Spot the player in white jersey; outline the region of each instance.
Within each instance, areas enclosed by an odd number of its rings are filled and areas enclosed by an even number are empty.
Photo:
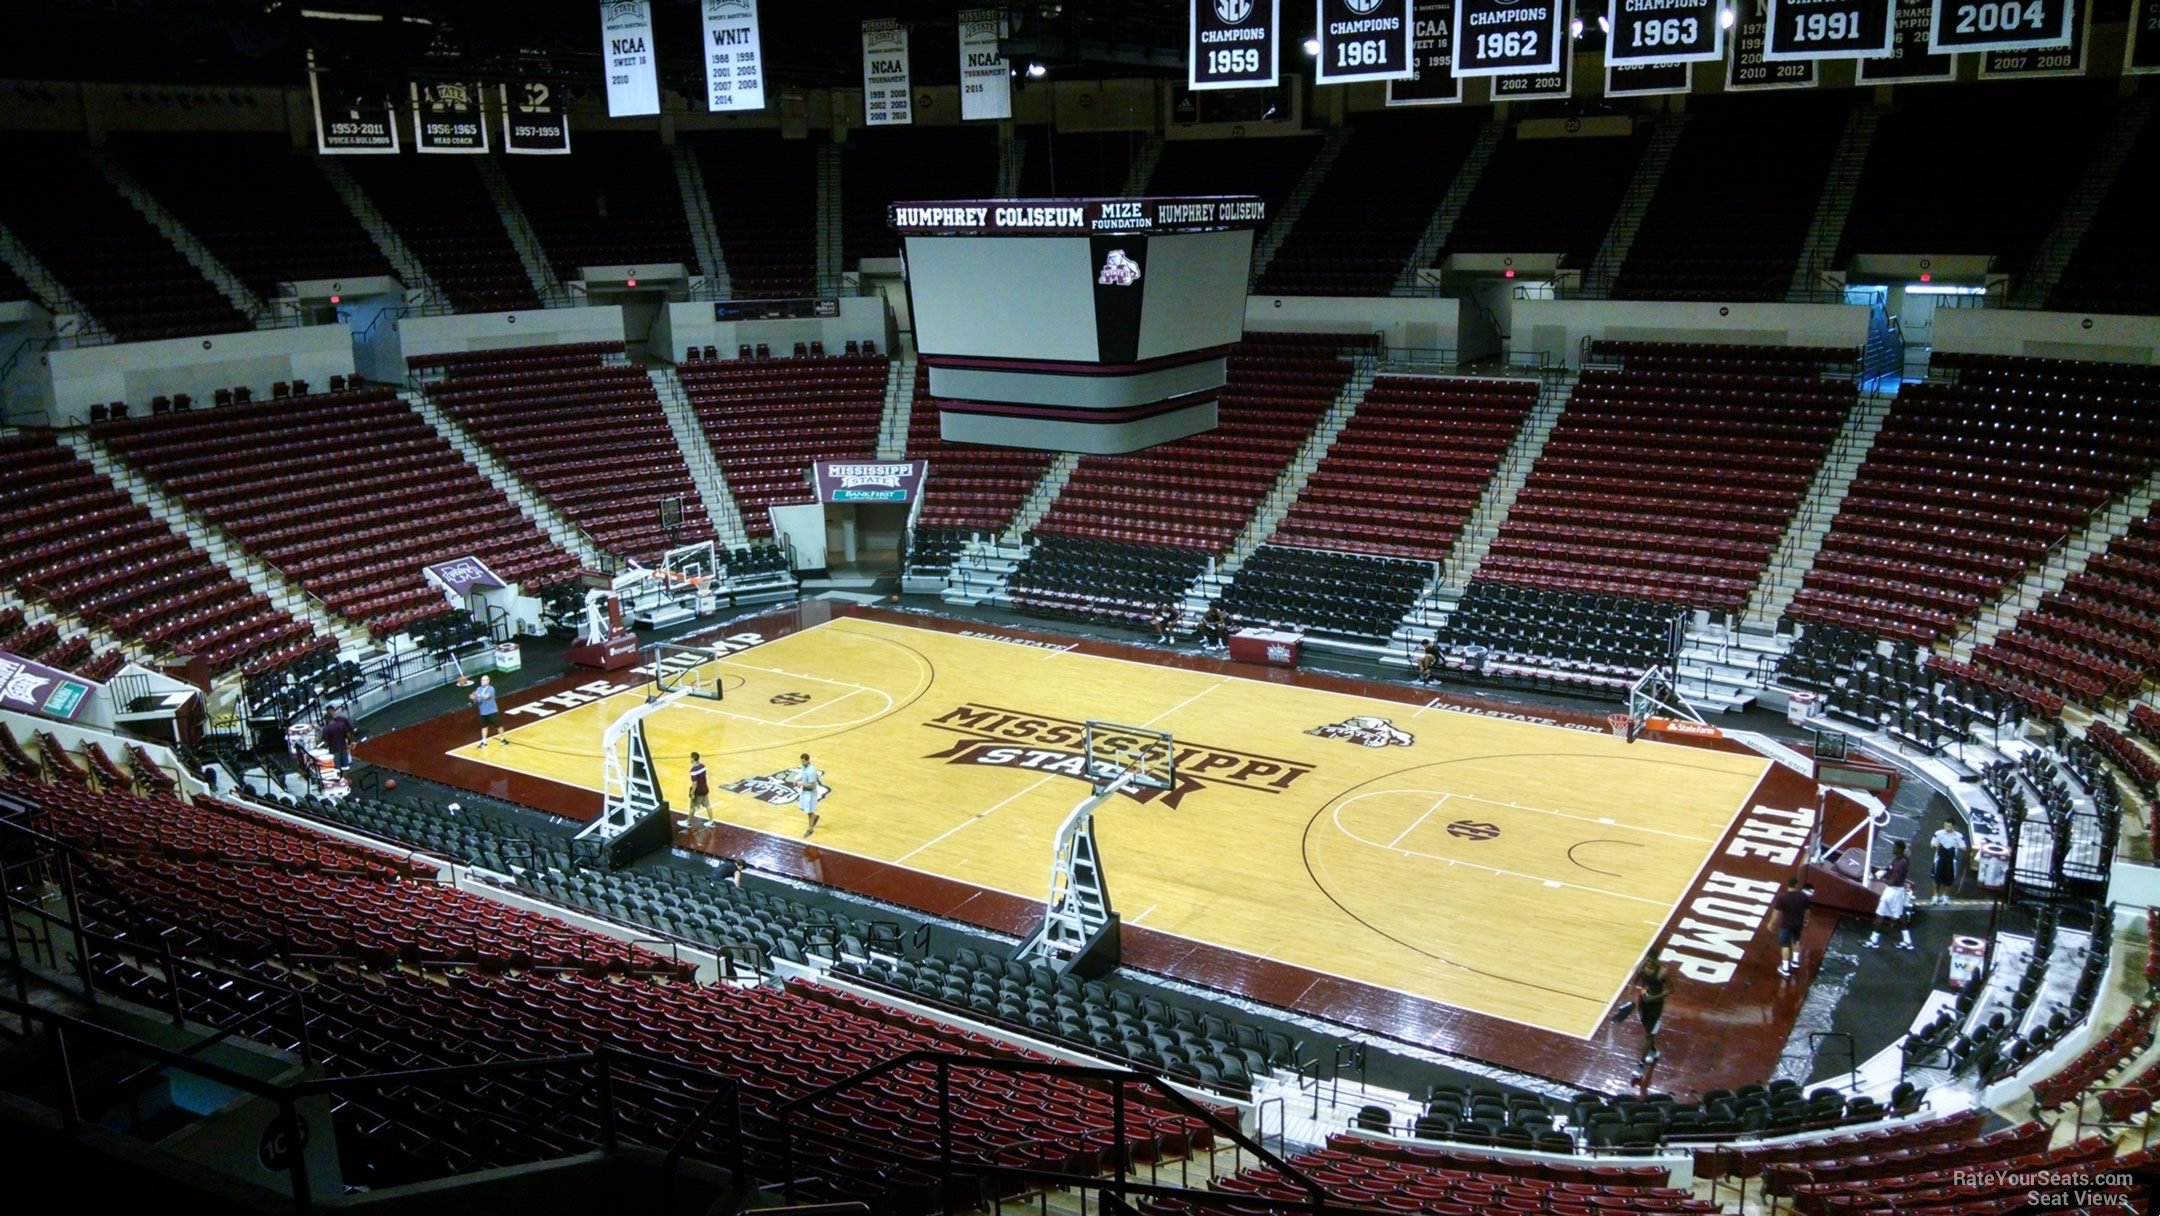
[[[800,755],[800,765],[793,778],[799,807],[807,816],[805,839],[812,835],[819,821],[818,807],[823,789],[821,770],[815,769],[807,752]]]

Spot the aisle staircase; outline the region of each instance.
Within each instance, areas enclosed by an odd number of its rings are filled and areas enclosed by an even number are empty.
[[[492,155],[470,157],[486,192],[494,204],[499,218],[536,294],[548,307],[568,303],[568,292],[556,273],[537,234],[531,226],[500,165]]]
[[[2120,177],[2120,171],[2147,124],[2153,104],[2150,96],[2128,96],[2120,99],[2113,120],[2046,238],[2033,254],[2010,299],[2014,308],[2043,308],[2096,215]]]
[[[720,300],[733,299],[732,283],[722,246],[712,221],[712,207],[701,171],[695,156],[689,148],[677,143],[670,148],[670,159],[705,286],[696,298]]]
[[[1597,295],[1609,295],[1612,282],[1623,265],[1660,184],[1665,170],[1685,130],[1688,116],[1684,111],[1662,115],[1658,118],[1629,185],[1620,202],[1604,240],[1586,276],[1586,286],[1592,286]]]
[[[1482,126],[1449,187],[1412,252],[1399,272],[1392,294],[1399,296],[1417,294],[1419,287],[1418,272],[1432,265],[1440,250],[1445,248],[1460,217],[1507,129],[1506,124],[1496,119],[1489,119]]]
[[[418,256],[402,239],[336,156],[316,156],[311,159],[320,173],[388,262],[406,289],[405,296],[408,305],[423,307],[435,302],[448,303],[439,286],[426,271]]]
[[[433,401],[424,388],[400,390],[399,397],[460,453],[462,457],[556,544],[576,556],[587,569],[610,570],[619,564],[614,557],[601,550],[591,537],[554,507],[545,496],[497,458],[451,413]]]
[[[174,214],[164,207],[118,160],[109,150],[93,148],[83,152],[87,160],[140,215],[244,316],[258,329],[272,327],[279,323],[277,310],[256,296],[229,267],[225,266]]]
[[[879,460],[900,460],[906,457],[910,438],[917,360],[911,350],[890,359],[876,453]]]
[[[52,314],[55,334],[83,345],[98,345],[113,342],[116,337],[84,307],[10,229],[0,224],[0,260],[31,290],[38,300]]]
[[[1322,134],[1320,146],[1281,206],[1269,220],[1267,227],[1254,246],[1248,283],[1249,290],[1255,288],[1274,257],[1290,234],[1302,213],[1351,139],[1352,132],[1338,127]]]
[[[816,274],[819,293],[830,294],[839,290],[843,271],[843,174],[842,148],[826,142],[816,148]]]
[[[1818,200],[1812,221],[1788,287],[1788,300],[1804,303],[1818,288],[1818,276],[1836,255],[1882,113],[1870,104],[1863,103],[1855,107],[1848,118]]]
[[[1842,506],[1853,481],[1868,456],[1894,404],[1894,396],[1861,396],[1846,418],[1741,614],[1743,626],[1758,629],[1773,628],[1796,596]]]
[[[1252,553],[1267,542],[1301,495],[1314,471],[1355,415],[1377,377],[1377,358],[1362,354],[1354,357],[1352,373],[1309,435],[1286,464],[1256,512],[1226,550],[1214,574],[1202,576],[1201,584],[1220,592]]]
[[[1129,166],[1128,176],[1121,192],[1121,197],[1132,198],[1143,197],[1147,191],[1148,184],[1164,153],[1165,141],[1161,135],[1150,134],[1143,139]]]
[[[741,513],[679,375],[671,366],[648,369],[649,377],[715,533],[716,543],[728,549],[747,547],[747,532]]]
[[[1570,369],[1542,385],[1539,399],[1483,492],[1469,520],[1442,565],[1438,589],[1458,595],[1467,586],[1492,545],[1566,407],[1579,376]]]
[[[2021,614],[2035,607],[2048,594],[2061,589],[2070,578],[2083,571],[2091,560],[2148,514],[2160,492],[2160,470],[2156,470],[2142,482],[2097,509],[2083,527],[2049,551],[2044,561],[2028,570],[2023,578],[1968,624],[1950,646],[1953,654],[1958,660],[1969,660],[1974,650],[1987,645],[2012,628]]]

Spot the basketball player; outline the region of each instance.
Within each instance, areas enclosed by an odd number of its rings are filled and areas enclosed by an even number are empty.
[[[1417,683],[1429,683],[1435,673],[1439,659],[1436,639],[1427,639],[1414,659],[1414,675]]]
[[[468,696],[469,701],[476,707],[481,724],[480,750],[487,748],[490,731],[498,736],[505,747],[511,743],[501,729],[496,694],[489,675],[482,675],[477,685]]]
[[[1882,933],[1886,927],[1896,926],[1900,931],[1899,949],[1915,949],[1906,918],[1911,909],[1911,889],[1908,883],[1910,862],[1904,841],[1895,841],[1893,845],[1893,856],[1890,863],[1876,872],[1876,877],[1885,883],[1878,901],[1875,925],[1864,944],[1869,948],[1880,948]]]
[[[798,806],[807,815],[807,824],[804,837],[809,838],[820,820],[818,810],[822,773],[812,765],[809,753],[802,753],[800,757],[800,766],[794,775],[793,780],[798,792]]]
[[[695,817],[701,812],[710,817],[709,784],[708,771],[698,752],[692,752],[690,757],[693,763],[690,771],[689,808],[690,816]]]
[[[1635,977],[1637,1014],[1644,1028],[1644,1053],[1641,1063],[1646,1075],[1648,1066],[1660,1058],[1656,1040],[1656,1031],[1662,1016],[1663,1007],[1671,989],[1661,961],[1654,954],[1645,958]]]
[[[1784,889],[1771,901],[1778,918],[1779,938],[1782,955],[1779,970],[1780,976],[1788,976],[1801,968],[1800,943],[1811,901],[1809,889],[1803,887],[1800,876],[1796,874],[1788,877]]]
[[[1178,613],[1175,607],[1166,601],[1156,611],[1151,618],[1151,624],[1156,634],[1156,643],[1167,645],[1173,641],[1172,635],[1178,618]]]

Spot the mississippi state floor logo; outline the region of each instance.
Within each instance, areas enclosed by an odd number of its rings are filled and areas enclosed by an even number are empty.
[[[1308,729],[1306,734],[1324,738],[1339,739],[1370,748],[1414,745],[1414,735],[1393,725],[1389,719],[1375,716],[1355,716],[1339,722]]]
[[[728,792],[744,795],[773,806],[791,806],[797,803],[799,792],[794,782],[795,769],[784,769],[775,773],[745,777],[721,787]],[[817,793],[821,799],[830,794],[830,788],[820,781]]]

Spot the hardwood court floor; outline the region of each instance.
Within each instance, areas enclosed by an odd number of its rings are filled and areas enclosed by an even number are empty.
[[[809,751],[831,786],[814,844],[1040,902],[1046,897],[1054,831],[1088,789],[1078,775],[1079,723],[1094,717],[1173,732],[1180,752],[1178,790],[1143,801],[1120,798],[1096,812],[1109,889],[1127,923],[1572,1036],[1588,1039],[1765,774],[1765,759],[1442,710],[846,616],[716,661],[724,701],[684,701],[653,714],[646,729],[672,804],[686,802],[688,753],[701,752],[713,776],[713,816],[749,830],[799,839],[805,823],[789,792],[759,785]],[[643,693],[607,697],[512,729],[513,747],[457,748],[451,755],[593,790],[601,786],[600,732]]]

